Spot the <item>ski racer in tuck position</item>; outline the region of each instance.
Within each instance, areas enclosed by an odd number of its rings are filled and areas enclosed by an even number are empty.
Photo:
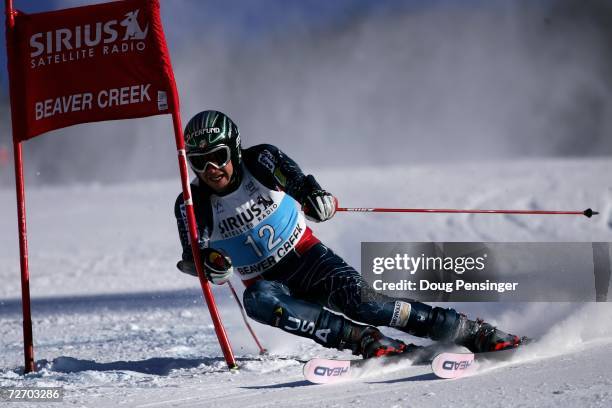
[[[188,123],[184,133],[187,157],[191,167],[197,176],[191,184],[192,194],[199,232],[199,245],[207,279],[216,285],[226,283],[235,269],[246,286],[243,299],[247,314],[256,321],[296,335],[309,338],[325,347],[351,351],[366,358],[402,353],[411,347],[400,341],[383,335],[375,326],[389,326],[412,335],[461,345],[476,353],[511,348],[521,343],[519,337],[504,332],[481,320],[471,320],[452,309],[445,309],[406,299],[398,300],[383,295],[371,289],[357,271],[317,239],[304,220],[323,222],[333,217],[337,206],[336,198],[320,186],[312,175],[305,175],[295,162],[273,145],[263,144],[241,150],[239,131],[235,123],[223,113],[210,110],[198,113]],[[182,193],[176,200],[175,211],[183,252],[177,267],[183,272],[197,276],[192,254]]]

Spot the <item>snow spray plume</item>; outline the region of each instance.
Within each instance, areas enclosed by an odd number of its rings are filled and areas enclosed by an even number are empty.
[[[577,351],[599,343],[612,341],[612,304],[604,302],[600,303],[589,302],[591,303],[530,303],[523,305],[517,310],[507,312],[498,317],[497,323],[509,325],[513,323],[516,329],[534,336],[537,340],[523,351],[519,357],[523,360],[544,357],[549,357],[573,351]],[[521,327],[516,327],[517,322],[521,322]],[[530,319],[524,317],[534,316]]]

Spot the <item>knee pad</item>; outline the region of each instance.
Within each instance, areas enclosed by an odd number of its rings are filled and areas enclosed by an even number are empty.
[[[321,314],[322,307],[316,304],[292,297],[287,287],[279,282],[273,281],[258,281],[245,290],[243,298],[246,311],[249,316],[255,320],[261,323],[277,327],[287,331],[297,331],[302,332],[308,330],[317,323]]]
[[[286,332],[311,339],[327,347],[337,347],[341,341],[346,319],[327,310],[323,309],[320,305],[291,297],[288,289],[280,283],[272,281],[258,281],[246,289],[243,296],[245,308],[249,316],[260,323],[277,327]]]
[[[244,291],[243,298],[244,307],[248,316],[263,324],[275,325],[275,310],[280,306],[281,302],[280,296],[284,295],[289,297],[289,292],[287,288],[280,283],[272,281],[265,281],[261,280],[256,282],[250,286]]]

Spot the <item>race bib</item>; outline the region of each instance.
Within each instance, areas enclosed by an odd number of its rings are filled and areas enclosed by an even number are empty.
[[[210,247],[222,250],[230,257],[235,269],[243,280],[250,279],[259,275],[273,266],[293,249],[306,230],[304,215],[298,202],[284,192],[269,189],[257,181],[243,166],[244,174],[241,184],[237,190],[225,196],[211,195],[211,202],[214,222],[213,232],[210,238]]]

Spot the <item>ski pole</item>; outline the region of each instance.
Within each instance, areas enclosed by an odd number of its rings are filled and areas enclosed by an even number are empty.
[[[439,209],[417,208],[352,208],[340,207],[335,210],[338,212],[363,212],[408,213],[460,213],[479,214],[483,213],[494,214],[540,215],[583,215],[589,218],[600,213],[589,208],[583,211],[559,211],[537,210],[491,210],[469,209]]]
[[[267,350],[262,346],[257,337],[254,331],[248,322],[246,314],[242,304],[240,301],[238,296],[233,286],[230,281],[227,281],[228,284],[233,296],[237,303],[240,309],[244,322],[252,336],[257,345],[260,350],[260,355],[266,354]]]

